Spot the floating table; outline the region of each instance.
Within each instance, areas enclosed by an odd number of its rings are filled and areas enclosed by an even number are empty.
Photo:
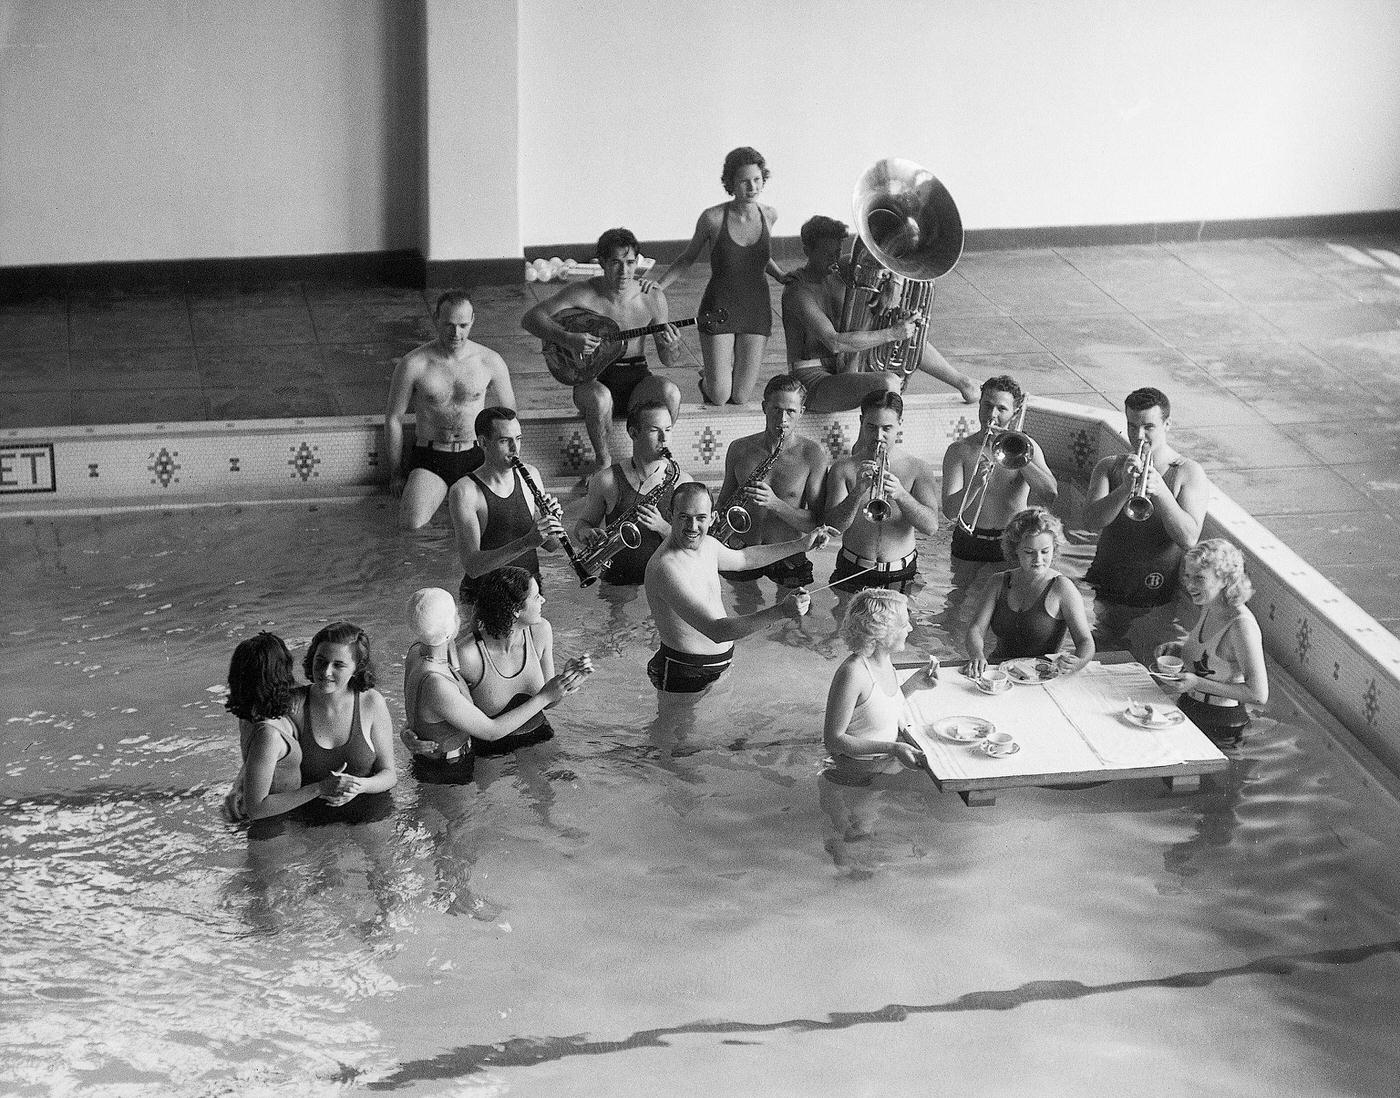
[[[937,689],[917,691],[908,701],[919,723],[908,733],[924,755],[927,770],[940,789],[956,792],[970,805],[995,803],[995,790],[1019,787],[1159,777],[1174,791],[1199,790],[1201,775],[1226,769],[1230,761],[1188,718],[1169,726],[1146,728],[1132,724],[1123,714],[1130,700],[1172,705],[1172,701],[1143,667],[1124,653],[1106,653],[1078,673],[1037,685],[1015,685],[1000,695],[986,695],[956,669],[944,668]],[[932,730],[931,722],[954,715],[980,718],[1013,735],[1021,749],[1014,755],[992,758],[980,749],[981,739],[968,744],[945,741]],[[914,671],[901,671],[901,679]]]

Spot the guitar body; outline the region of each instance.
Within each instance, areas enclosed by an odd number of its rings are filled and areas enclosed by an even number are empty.
[[[555,314],[552,319],[569,332],[594,335],[603,342],[589,355],[582,355],[561,344],[545,343],[543,350],[547,366],[552,376],[561,383],[572,386],[593,380],[622,355],[626,341],[619,338],[622,329],[610,318],[583,307],[572,307]]]

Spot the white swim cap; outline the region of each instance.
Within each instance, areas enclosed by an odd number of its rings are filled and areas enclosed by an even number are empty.
[[[428,645],[438,645],[450,640],[458,633],[460,623],[457,605],[451,594],[440,588],[425,588],[417,591],[410,597],[408,604],[408,624],[417,639]]]

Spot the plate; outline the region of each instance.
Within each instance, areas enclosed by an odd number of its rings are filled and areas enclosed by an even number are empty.
[[[1056,677],[1058,673],[1051,661],[1042,657],[1009,660],[1000,665],[1012,682],[1022,685],[1041,685]]]
[[[1021,745],[1017,742],[1013,742],[1008,749],[999,751],[993,750],[990,744],[984,742],[979,746],[984,754],[991,758],[1005,758],[1013,755],[1017,753],[1021,750]]]
[[[1136,715],[1131,708],[1123,710],[1122,716],[1131,723],[1141,728],[1150,729],[1160,729],[1172,727],[1184,721],[1186,716],[1178,709],[1170,709],[1165,711],[1167,715],[1162,720],[1152,720],[1148,718]]]
[[[973,743],[995,730],[995,726],[991,722],[979,717],[955,715],[937,719],[929,724],[929,728],[940,738],[953,743]]]

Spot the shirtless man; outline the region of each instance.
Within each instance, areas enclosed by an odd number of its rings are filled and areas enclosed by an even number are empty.
[[[475,314],[465,291],[455,290],[441,294],[433,313],[438,337],[408,353],[397,365],[391,384],[385,423],[385,447],[390,491],[400,498],[399,521],[405,529],[419,529],[430,521],[453,484],[481,464],[481,455],[471,440],[472,419],[484,407],[489,389],[496,404],[513,408],[515,400],[507,366],[499,354],[468,338]],[[411,407],[416,419],[414,446],[405,469],[402,462],[404,419]]]
[[[881,390],[869,395],[861,402],[860,430],[851,454],[835,462],[829,475],[823,519],[843,534],[842,545],[830,580],[837,589],[852,592],[868,587],[881,587],[907,593],[917,573],[916,533],[935,534],[939,522],[936,476],[927,464],[894,446],[902,418],[903,402],[898,393]],[[883,442],[889,459],[882,487],[890,514],[882,522],[873,522],[865,514],[876,469],[876,448]]]
[[[1179,569],[1186,550],[1198,543],[1209,500],[1210,484],[1200,464],[1176,451],[1168,442],[1172,424],[1169,398],[1158,389],[1147,387],[1132,391],[1124,401],[1129,442],[1135,453],[1101,458],[1091,474],[1084,523],[1089,530],[1101,530],[1095,557],[1084,578],[1097,589],[1096,640],[1100,650],[1127,649],[1140,656],[1150,653],[1153,641],[1167,633],[1177,594]],[[1152,504],[1151,514],[1141,522],[1130,519],[1124,509],[1141,469],[1135,452],[1144,438],[1149,445],[1145,494]],[[1159,616],[1169,620],[1147,620],[1155,608],[1165,608]]]
[[[627,417],[627,431],[633,442],[633,456],[625,463],[613,464],[592,477],[584,507],[575,528],[575,536],[586,552],[602,542],[607,527],[634,507],[639,497],[644,497],[666,482],[668,473],[676,477],[674,486],[692,479],[662,454],[670,437],[672,418],[668,405],[658,400],[635,402]],[[657,505],[645,504],[636,509],[635,519],[642,539],[637,548],[624,548],[614,556],[601,577],[604,584],[633,585],[643,582],[647,563],[669,532],[670,492]]]
[[[858,353],[911,338],[918,328],[914,320],[905,320],[888,328],[869,331],[838,331],[849,276],[842,268],[841,255],[848,228],[841,222],[818,214],[803,225],[800,234],[807,260],[782,292],[782,314],[788,352],[789,372],[807,386],[809,407],[817,413],[855,409],[869,393],[882,390],[899,391],[904,379],[895,372],[858,370]],[[975,382],[954,368],[925,340],[919,369],[958,390],[968,404],[978,399]]]
[[[1001,534],[1010,518],[1034,503],[1051,509],[1058,497],[1058,482],[1047,466],[1040,446],[1031,438],[1028,462],[1020,468],[1009,469],[988,459],[990,466],[984,481],[978,469],[989,430],[1009,428],[1025,398],[1018,384],[1005,374],[983,382],[978,410],[980,430],[949,445],[942,462],[942,514],[955,522],[951,556],[965,561],[1002,562]],[[966,500],[967,487],[985,482],[985,492],[977,491],[972,499]],[[977,527],[970,530],[963,523],[971,523],[976,516]]]
[[[778,543],[731,551],[706,534],[713,518],[713,503],[708,487],[692,480],[675,490],[671,533],[647,565],[644,587],[660,641],[660,649],[647,664],[648,676],[657,690],[666,693],[695,693],[705,689],[721,676],[732,660],[733,642],[785,617],[806,614],[811,598],[799,587],[781,602],[745,616],[726,616],[719,580],[719,571],[761,568],[793,554],[821,548],[835,532],[819,526],[801,537]]]
[[[522,318],[522,328],[546,342],[560,344],[579,354],[591,354],[601,343],[594,335],[569,332],[552,318],[566,309],[583,308],[613,319],[623,330],[665,323],[665,327],[653,335],[657,353],[664,366],[674,366],[679,335],[668,322],[668,306],[664,293],[657,288],[644,295],[636,274],[639,245],[631,231],[622,228],[606,230],[597,242],[596,253],[603,274],[567,287],[555,296],[534,306]],[[659,400],[669,408],[673,422],[680,415],[680,393],[675,384],[650,372],[644,352],[644,338],[636,337],[625,346],[623,356],[603,370],[595,379],[573,386],[573,402],[583,415],[600,471],[608,468],[612,461],[608,438],[609,417],[624,418],[637,402]]]
[[[753,546],[788,540],[816,527],[829,463],[827,448],[795,432],[805,407],[806,393],[801,381],[782,373],[771,378],[765,387],[761,406],[766,419],[765,431],[736,440],[727,450],[724,479],[718,496],[728,506],[738,505],[748,512],[753,524],[742,540]],[[767,576],[783,587],[798,587],[813,584],[812,561],[802,552],[762,568],[723,574],[737,583]],[[767,474],[750,485],[755,473],[780,446],[782,452]]]
[[[454,484],[447,499],[457,537],[458,554],[465,572],[459,590],[459,601],[466,606],[475,603],[478,579],[497,568],[512,565],[526,569],[539,579],[538,547],[550,552],[558,550],[562,509],[554,497],[546,497],[553,507],[541,514],[511,459],[520,455],[522,431],[514,409],[488,406],[479,413],[475,420],[476,442],[484,458],[479,468]],[[527,463],[525,467],[537,486],[541,481],[538,469]]]

